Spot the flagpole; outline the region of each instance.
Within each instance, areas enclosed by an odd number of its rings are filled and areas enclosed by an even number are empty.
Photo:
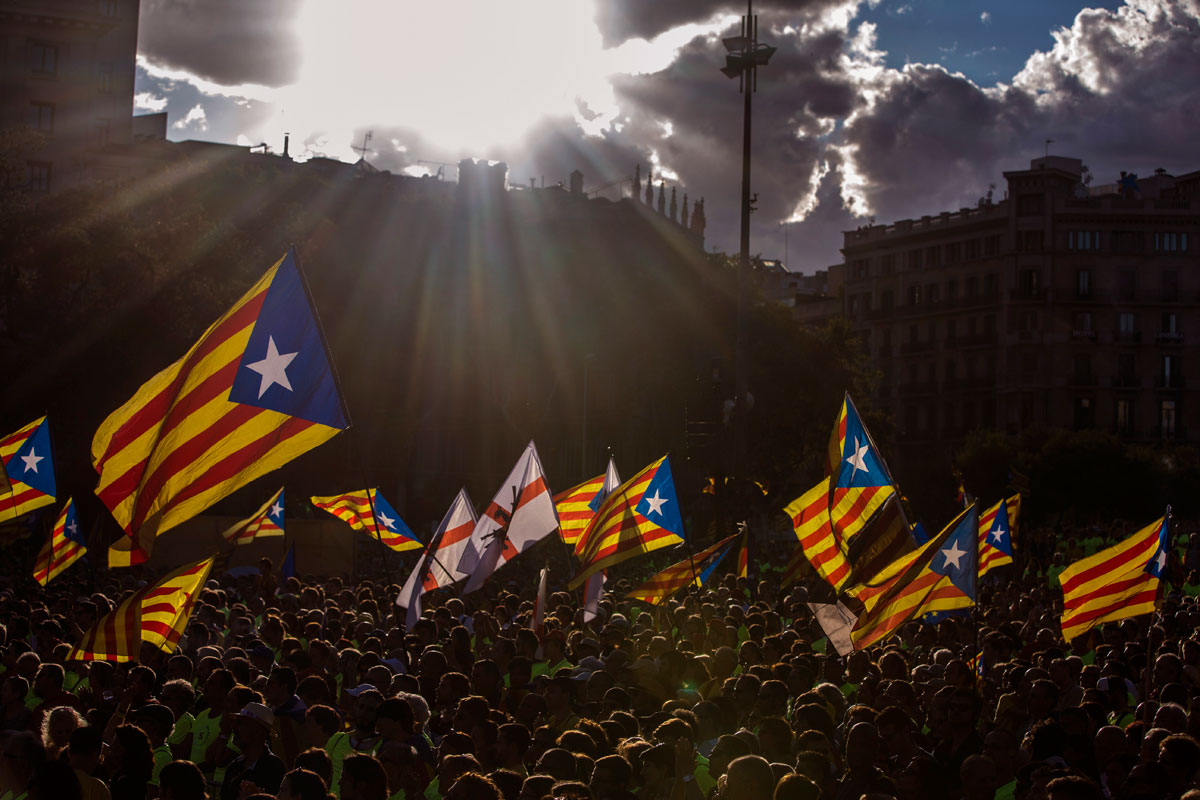
[[[381,534],[378,527],[380,527],[376,513],[374,501],[374,495],[375,489],[367,488],[367,495],[371,516],[371,522],[374,527],[377,540],[385,549],[385,553],[383,558],[385,570],[389,583],[395,583],[393,571],[387,556],[390,550],[382,541]]]
[[[1156,619],[1161,613],[1160,607],[1163,593],[1163,580],[1160,575],[1155,595],[1155,609],[1148,622],[1146,635],[1147,641],[1147,655],[1144,670],[1144,691],[1142,699],[1143,704],[1149,699],[1152,687],[1153,657],[1153,629]],[[1164,516],[1164,525],[1168,531],[1163,554],[1169,554],[1171,547],[1172,533],[1171,529],[1172,509],[1168,504]],[[1151,714],[1147,703],[1147,726],[1151,721]],[[1165,569],[1166,559],[1164,559],[1164,571]]]

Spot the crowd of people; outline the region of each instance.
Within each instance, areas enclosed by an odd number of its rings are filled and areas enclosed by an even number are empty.
[[[466,598],[446,589],[425,597],[423,617],[408,631],[395,580],[278,577],[265,559],[256,575],[211,577],[173,654],[145,646],[136,663],[66,662],[73,643],[137,584],[129,571],[89,573],[80,565],[41,589],[15,571],[1,583],[0,800],[326,800],[781,800],[1196,800],[1199,759],[1200,605],[1192,594],[1170,586],[1159,614],[1107,624],[1067,644],[1059,633],[1060,594],[1043,567],[1008,566],[984,581],[976,610],[935,621],[914,622],[871,650],[839,656],[807,606],[827,593],[814,575],[783,587],[779,576],[789,552],[763,545],[754,558],[755,581],[718,576],[657,606],[625,597],[635,582],[614,575],[594,618],[586,621],[579,593],[550,593],[540,631],[531,628],[537,583],[518,560]]]

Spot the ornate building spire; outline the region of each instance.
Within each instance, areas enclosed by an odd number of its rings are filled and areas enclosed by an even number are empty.
[[[657,199],[657,210],[660,215],[665,214],[665,181],[662,180],[660,175],[659,189]]]
[[[670,218],[674,221],[678,221],[678,209],[676,193],[676,187],[672,187],[669,210]]]
[[[651,169],[647,179],[645,191],[645,204],[650,207],[653,207],[654,194],[653,193],[653,173]]]
[[[686,192],[684,192],[680,219],[679,221],[680,225],[686,229],[688,228],[688,197]]]

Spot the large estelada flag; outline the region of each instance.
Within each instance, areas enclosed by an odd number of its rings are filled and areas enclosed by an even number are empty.
[[[313,505],[341,519],[356,530],[362,531],[396,552],[403,552],[424,547],[400,516],[376,489],[372,488],[331,496],[314,496],[310,498]]]
[[[421,596],[425,593],[452,584],[458,579],[453,570],[476,524],[477,516],[465,486],[456,496],[431,538],[426,550],[410,574],[396,601],[396,605],[407,609],[406,626],[410,631],[421,615]]]
[[[1064,640],[1068,642],[1098,625],[1152,612],[1157,610],[1160,581],[1166,567],[1169,549],[1169,530],[1170,512],[1117,544],[1068,566],[1059,576],[1064,598],[1061,625]]]
[[[477,521],[458,566],[459,574],[469,575],[463,594],[475,591],[502,565],[555,531],[559,526],[553,500],[535,444],[531,440],[487,508]]]
[[[235,524],[221,534],[226,542],[236,545],[242,545],[264,538],[284,536],[284,487],[281,487],[265,504],[250,517]]]
[[[55,502],[57,493],[48,421],[45,416],[0,439],[0,522],[11,520],[36,509]]]
[[[96,492],[127,534],[108,551],[110,567],[145,562],[158,535],[188,519],[259,476],[276,469],[348,428],[349,421],[313,305],[293,253],[289,251],[224,315],[206,331],[186,355],[143,385],[134,396],[102,423],[92,442],[92,461],[100,477]]]
[[[138,660],[141,643],[146,642],[169,654],[176,648],[211,570],[215,558],[211,557],[172,572],[157,583],[139,590],[97,621],[92,629],[85,633],[81,641],[67,656],[65,660],[128,662]]]
[[[850,563],[841,549],[830,522],[828,494],[831,479],[827,477],[784,508],[784,512],[791,518],[794,530],[800,544],[800,550],[820,576],[836,589],[840,589],[850,579],[851,573]]]
[[[668,457],[664,456],[643,469],[608,497],[576,545],[576,553],[582,566],[568,586],[573,590],[584,582],[589,576],[630,558],[684,541],[685,533]]]
[[[554,497],[554,501],[559,520],[561,537],[567,545],[574,547],[609,494],[619,486],[621,482],[615,466],[614,459],[610,458],[605,472]]]
[[[991,569],[1007,564],[1013,563],[1012,552],[1011,526],[1008,513],[1009,501],[1002,500],[988,508],[979,518],[979,576],[983,578]]]
[[[86,541],[79,525],[73,500],[69,498],[56,520],[49,538],[42,547],[35,561],[33,577],[43,587],[86,554]]]
[[[978,507],[973,504],[958,515],[941,533],[919,548],[903,556],[879,574],[869,587],[870,592],[857,596],[867,608],[859,617],[850,635],[856,649],[865,649],[890,635],[907,622],[925,614],[972,607],[975,603],[978,574]]]
[[[687,558],[675,563],[654,575],[644,583],[628,593],[627,597],[654,605],[661,604],[681,589],[690,585],[703,586],[726,554],[732,549],[734,540],[738,538],[738,534],[734,534]]]

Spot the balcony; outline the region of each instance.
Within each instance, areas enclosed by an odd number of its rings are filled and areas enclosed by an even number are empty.
[[[1143,382],[1141,377],[1134,375],[1120,375],[1112,377],[1112,387],[1120,389],[1136,389],[1141,388]]]
[[[1160,332],[1156,334],[1156,343],[1163,345],[1170,345],[1181,344],[1183,340],[1183,336],[1182,333],[1176,332]]]
[[[1159,389],[1167,389],[1172,390],[1185,388],[1185,379],[1180,375],[1172,375],[1168,376],[1160,375],[1155,378],[1155,387]]]

